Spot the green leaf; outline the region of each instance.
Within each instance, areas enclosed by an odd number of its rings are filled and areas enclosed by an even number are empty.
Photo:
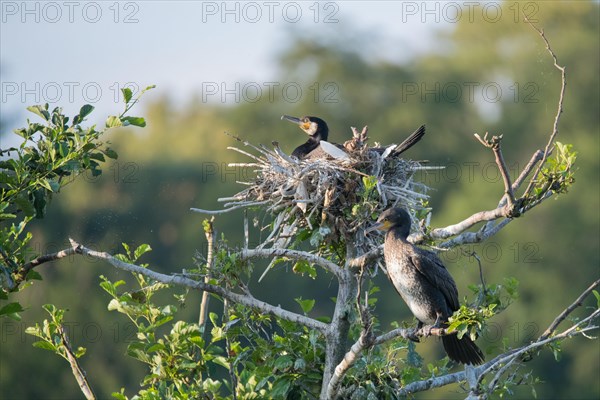
[[[600,308],[600,293],[598,291],[594,290],[592,291],[595,297],[596,297],[597,303],[597,307]]]
[[[169,315],[156,321],[152,326],[155,328],[156,328],[172,320],[173,318],[174,317]]]
[[[315,279],[317,275],[317,271],[314,265],[311,264],[304,260],[298,260],[293,267],[293,272],[302,275],[307,274],[313,279]]]
[[[90,154],[90,159],[98,160],[99,161],[104,162],[105,160],[105,158],[103,154],[99,152],[94,153]]]
[[[25,333],[34,336],[39,337],[43,337],[42,333],[38,324],[37,323],[35,327],[28,327],[25,329]]]
[[[83,106],[82,106],[80,110],[78,115],[75,116],[73,120],[73,124],[76,125],[82,122],[85,118],[87,116],[95,109],[92,105],[87,104]]]
[[[55,352],[57,349],[55,346],[48,342],[44,341],[38,341],[34,343],[33,342],[33,346],[37,348],[43,349]]]
[[[35,216],[39,219],[43,218],[45,214],[45,210],[47,202],[47,197],[46,192],[42,189],[40,189],[33,192],[34,198]]]
[[[26,280],[43,280],[42,276],[36,271],[32,269],[33,270],[30,270],[26,276]]]
[[[75,357],[78,358],[82,357],[86,352],[86,348],[80,346],[75,353]]]
[[[362,179],[365,191],[366,192],[368,192],[375,188],[377,183],[377,177],[375,176],[363,176]]]
[[[106,127],[108,128],[119,127],[123,125],[122,121],[121,120],[118,116],[110,116],[106,121]]]
[[[111,148],[107,148],[103,151],[106,156],[112,159],[117,159],[118,157],[118,156],[117,152],[111,149]]]
[[[121,91],[123,95],[126,104],[128,104],[129,103],[131,99],[133,94],[131,89],[129,88],[122,88]]]
[[[18,302],[14,302],[6,305],[1,308],[0,309],[0,315],[2,315],[11,314],[19,312],[24,311],[23,307]]]
[[[313,299],[309,299],[303,300],[300,296],[299,298],[295,298],[295,300],[301,307],[304,313],[304,314],[308,314],[313,308],[315,304],[315,300]]]
[[[209,318],[213,326],[218,326],[218,315],[216,313],[212,312],[209,313]]]
[[[16,197],[14,201],[15,203],[18,207],[23,212],[26,217],[31,217],[35,215],[35,209],[29,198],[23,193],[22,193]]]
[[[59,182],[53,179],[49,179],[48,182],[51,188],[51,191],[55,193],[59,191],[61,186]]]
[[[87,104],[83,106],[82,106],[79,113],[80,118],[82,118],[82,119],[89,115],[94,109],[94,106]]]
[[[45,120],[48,121],[50,120],[50,113],[46,110],[48,110],[48,104],[45,104],[45,107],[41,105],[40,105],[31,106],[27,107],[27,110],[39,116]]]
[[[146,125],[145,119],[141,117],[122,117],[121,119],[123,127],[124,126],[132,125],[140,127],[145,127]]]
[[[273,384],[273,385],[270,391],[270,396],[274,398],[286,398],[291,385],[291,380],[290,382],[289,378],[283,377],[285,378],[279,379]]]
[[[147,244],[142,244],[136,248],[134,252],[134,260],[136,260],[144,254],[152,250],[151,246]]]
[[[111,397],[112,397],[118,400],[128,400],[128,397],[123,394],[124,392],[124,388],[121,388],[121,392],[115,392],[111,393]]]
[[[43,179],[38,180],[38,184],[42,186],[49,191],[52,192],[52,185],[51,185],[49,180],[47,179],[41,178]]]
[[[293,363],[293,358],[289,355],[285,355],[280,357],[279,357],[275,360],[274,364],[274,368],[281,371],[284,371],[292,367]]]
[[[214,363],[223,367],[227,369],[229,369],[230,365],[226,358],[222,356],[217,356],[212,360],[213,362]]]
[[[156,352],[157,351],[166,349],[165,345],[161,343],[156,343],[152,345],[145,351],[148,353]]]

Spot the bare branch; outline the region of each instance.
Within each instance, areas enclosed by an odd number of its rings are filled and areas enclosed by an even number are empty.
[[[181,276],[163,274],[140,266],[124,262],[105,252],[101,252],[89,249],[70,239],[72,246],[76,253],[86,255],[94,258],[103,260],[122,270],[141,274],[152,279],[165,284],[187,287],[194,289],[207,291],[216,294],[233,302],[241,304],[258,310],[265,314],[273,315],[283,319],[303,325],[311,329],[317,330],[325,334],[328,329],[328,325],[317,320],[272,305],[263,301],[257,299],[247,292],[244,294],[236,293],[216,285],[208,284],[201,281],[197,281]]]
[[[451,239],[446,241],[439,244],[438,247],[446,249],[454,247],[460,245],[471,243],[478,243],[486,240],[490,237],[494,235],[514,219],[507,218],[499,222],[494,225],[493,221],[489,221],[488,224],[484,225],[479,231],[475,232],[464,232],[457,236]]]
[[[470,228],[478,223],[494,220],[504,217],[508,217],[508,210],[504,207],[499,207],[492,210],[477,212],[459,223],[442,228],[437,228],[432,230],[429,236],[433,239],[445,239],[459,234]],[[417,235],[413,234],[409,240],[415,243],[423,241],[424,239],[423,235]]]
[[[95,400],[96,397],[87,379],[85,371],[81,367],[78,362],[76,357],[73,353],[68,337],[66,334],[62,325],[58,323],[57,329],[61,339],[62,344],[66,354],[66,358],[70,365],[74,376],[77,381],[80,388],[86,399],[91,400]]]
[[[69,248],[62,250],[55,253],[43,255],[36,258],[28,262],[20,269],[16,275],[14,288],[18,287],[26,278],[28,273],[33,269],[38,266],[47,262],[58,260],[71,255],[75,254],[75,250],[72,248]]]
[[[543,31],[539,29],[525,16],[525,19],[534,30],[538,32],[541,37],[544,41],[547,49],[553,59],[554,67],[561,72],[561,86],[559,100],[553,126],[552,132],[545,148],[542,159],[531,179],[525,192],[524,196],[528,195],[532,189],[535,182],[547,158],[553,152],[553,143],[558,133],[558,126],[563,109],[563,104],[566,85],[566,76],[565,67],[559,65],[557,58],[550,45]]]
[[[227,213],[234,210],[249,207],[260,205],[268,204],[268,201],[256,201],[254,202],[246,202],[236,206],[233,206],[219,210],[208,210],[196,208],[190,208],[191,211],[203,214],[211,215],[215,215]]]
[[[335,371],[328,384],[327,393],[327,399],[334,399],[338,390],[339,385],[346,373],[354,364],[364,349],[369,349],[372,345],[372,337],[371,337],[363,332],[358,340],[353,344],[351,348],[344,356],[343,360],[336,366]]]
[[[589,287],[568,307],[558,316],[540,337],[540,339],[545,339],[554,333],[554,332],[558,326],[568,315],[574,311],[574,309],[581,306],[583,301],[592,291],[594,289],[600,285],[600,279],[598,279]]]
[[[357,268],[355,267],[363,268],[368,263],[380,257],[383,253],[383,245],[374,248],[366,253],[365,253],[360,256],[347,260],[346,265],[351,268]]]
[[[474,135],[481,144],[488,148],[492,149],[494,154],[496,163],[502,176],[505,188],[505,198],[507,199],[509,208],[512,210],[514,208],[515,200],[511,182],[510,175],[506,166],[500,146],[501,146],[502,135],[498,136],[493,136],[491,140],[487,140],[487,133],[485,134],[483,139],[476,133]]]
[[[336,264],[324,258],[318,256],[314,254],[302,251],[280,248],[271,248],[267,249],[245,249],[240,252],[240,254],[243,259],[256,258],[285,257],[298,260],[304,260],[314,264],[318,265],[338,277],[340,276],[340,267]]]
[[[543,153],[541,150],[537,150],[532,157],[519,176],[515,181],[512,186],[513,192],[519,189],[523,182],[529,175],[537,163],[543,159]]]

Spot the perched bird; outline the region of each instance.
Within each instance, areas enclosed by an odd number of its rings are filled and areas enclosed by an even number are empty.
[[[407,241],[410,232],[411,222],[410,216],[406,210],[399,208],[391,208],[382,213],[373,229],[378,229],[386,232],[384,247],[384,255],[388,277],[411,311],[419,322],[419,329],[425,324],[435,327],[446,327],[448,319],[459,307],[459,301],[457,287],[452,277],[435,253],[417,247]],[[450,359],[463,364],[481,364],[484,360],[484,355],[474,342],[466,335],[459,339],[456,334],[442,336],[443,346]]]
[[[297,147],[291,154],[299,159],[314,158],[323,158],[330,155],[336,158],[347,158],[347,154],[342,150],[343,148],[341,145],[328,143],[329,128],[326,122],[320,118],[312,116],[305,116],[300,118],[284,115],[280,118],[294,123],[298,125],[305,133],[309,135],[309,139],[303,144]]]
[[[338,144],[332,144],[327,141],[329,133],[329,129],[327,124],[323,119],[312,116],[307,116],[299,118],[286,115],[280,117],[298,125],[303,131],[309,135],[307,142],[299,146],[291,154],[299,159],[314,158],[321,158],[329,155],[338,158],[348,158],[344,151],[344,147]],[[370,150],[375,151],[388,157],[395,157],[399,155],[410,148],[420,140],[425,133],[425,126],[423,125],[412,134],[399,145],[393,145],[382,148],[371,148]]]

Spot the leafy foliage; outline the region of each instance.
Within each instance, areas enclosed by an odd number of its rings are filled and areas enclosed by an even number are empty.
[[[67,310],[59,309],[49,303],[42,307],[51,315],[51,320],[44,320],[42,325],[36,324],[35,327],[30,327],[26,329],[26,333],[37,337],[41,339],[33,344],[34,347],[50,351],[60,356],[69,362],[69,357],[67,354],[70,350],[67,346],[68,344],[67,339],[62,327],[64,315]],[[81,358],[86,352],[85,347],[79,347],[73,354],[75,358]]]
[[[179,309],[173,304],[159,305],[152,301],[158,293],[169,289],[167,285],[151,281],[138,274],[134,274],[136,285],[135,290],[121,291],[126,284],[123,280],[113,282],[102,276],[101,287],[112,297],[107,309],[124,314],[137,328],[136,338],[128,346],[127,354],[148,366],[148,373],[141,382],[142,388],[136,398],[145,399],[163,398],[186,399],[207,397],[216,399],[227,398],[233,391],[239,399],[271,398],[280,399],[298,396],[308,390],[317,396],[320,386],[324,347],[319,333],[293,323],[269,317],[239,305],[232,305],[228,310],[228,320],[221,320],[217,314],[210,313],[211,330],[196,324],[174,319]],[[136,254],[141,255],[149,249],[147,245],[143,245],[132,251],[124,244],[126,253],[118,256],[122,261],[133,263],[137,261]],[[310,312],[314,301],[298,299],[298,302],[306,313]],[[128,399],[122,389],[120,393],[113,393],[113,398]],[[168,333],[160,335],[160,328],[168,327]],[[235,379],[224,377],[228,371]],[[175,295],[179,302],[185,295]],[[226,252],[220,252],[222,258],[227,256]]]
[[[27,285],[21,285],[22,282],[42,277],[26,264],[37,256],[29,245],[33,235],[25,229],[34,218],[40,219],[44,217],[47,207],[53,196],[77,177],[89,173],[93,178],[103,173],[99,166],[108,159],[116,159],[118,154],[99,138],[110,128],[128,124],[145,127],[145,119],[138,117],[130,117],[125,115],[139,100],[140,95],[155,86],[149,86],[133,100],[131,90],[127,88],[122,90],[126,109],[118,116],[112,116],[107,119],[106,128],[98,130],[95,125],[85,128],[81,125],[95,108],[88,104],[84,105],[69,125],[70,118],[63,114],[60,106],[50,110],[48,104],[31,106],[26,109],[42,119],[43,123],[27,121],[27,127],[15,130],[15,134],[19,135],[23,140],[18,148],[0,149],[0,155],[9,157],[0,161],[0,281],[1,285],[0,300],[7,300],[9,292],[22,290]],[[18,319],[18,313],[23,308],[3,306],[0,310],[0,316],[5,315]]]

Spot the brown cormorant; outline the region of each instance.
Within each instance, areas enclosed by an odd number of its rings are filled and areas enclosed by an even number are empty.
[[[415,246],[407,241],[410,232],[411,222],[410,216],[406,210],[399,208],[391,208],[382,213],[373,229],[386,231],[384,247],[384,255],[388,277],[411,311],[419,322],[419,328],[425,324],[437,327],[445,327],[449,318],[459,307],[459,301],[457,287],[452,277],[435,253]],[[463,364],[482,364],[485,356],[467,334],[459,340],[456,334],[442,336],[443,346],[450,359]]]
[[[324,157],[328,154],[333,155],[328,151],[324,151],[321,147],[321,141],[327,141],[329,132],[328,124],[322,119],[312,116],[305,116],[300,118],[284,115],[281,118],[297,124],[303,131],[309,135],[307,142],[299,146],[291,154],[299,159]],[[420,140],[425,133],[425,126],[423,125],[413,133],[399,145],[395,145],[382,148],[372,148],[368,150],[379,152],[379,154],[383,154],[387,152],[387,157],[395,157],[399,155],[410,148]],[[344,147],[338,144],[332,145],[344,150]]]

